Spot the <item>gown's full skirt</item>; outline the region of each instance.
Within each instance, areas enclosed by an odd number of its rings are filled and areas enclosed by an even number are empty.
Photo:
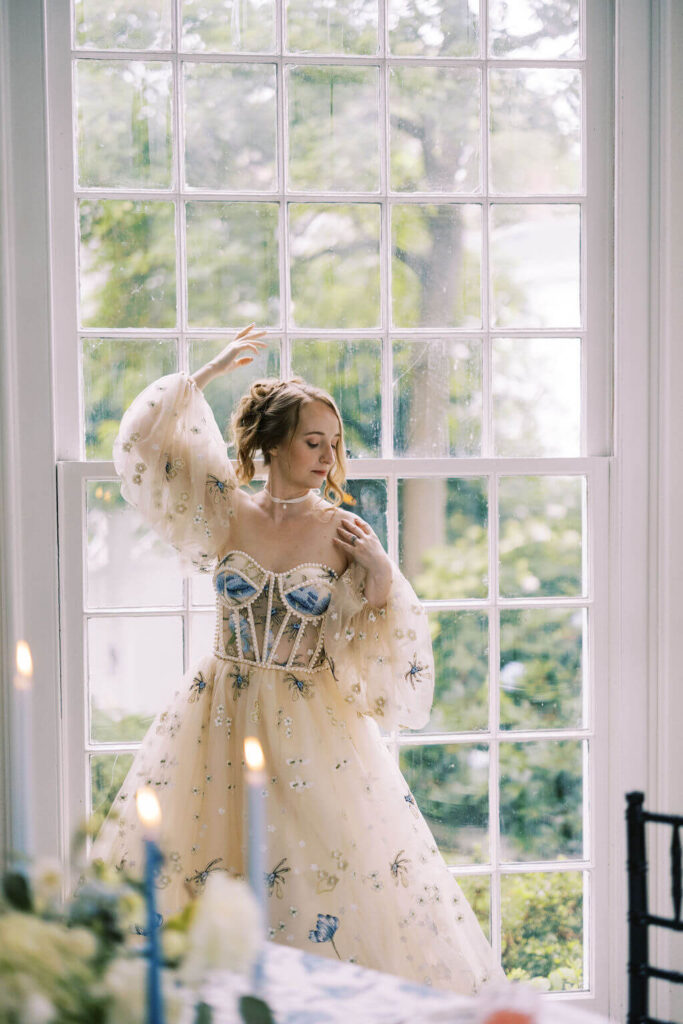
[[[200,891],[212,870],[246,875],[243,739],[249,734],[259,738],[265,755],[266,879],[269,937],[280,942],[463,993],[475,993],[485,982],[504,977],[473,912],[434,844],[434,839],[373,719],[360,714],[343,700],[330,670],[316,673],[307,691],[298,688],[281,669],[240,666],[208,655],[189,672],[170,706],[153,723],[96,843],[93,854],[136,871],[141,868],[141,840],[134,803],[135,789],[147,783],[156,789],[163,811],[165,864],[159,880],[160,910],[171,915]]]

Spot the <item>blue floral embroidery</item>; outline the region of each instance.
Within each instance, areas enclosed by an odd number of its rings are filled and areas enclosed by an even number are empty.
[[[408,887],[408,881],[407,866],[410,862],[410,859],[402,856],[406,851],[402,849],[397,854],[390,866],[390,872],[398,884],[399,880],[404,887]]]
[[[204,869],[197,872],[192,876],[185,877],[185,881],[190,884],[196,884],[203,887],[205,884],[209,874],[213,871],[218,870],[227,870],[216,866],[224,859],[222,858],[216,858],[209,862]]]
[[[231,674],[230,678],[232,678],[233,682],[232,686],[234,694],[234,699],[237,700],[241,692],[249,686],[249,672],[236,665]]]
[[[219,595],[227,597],[237,602],[241,601],[253,596],[257,593],[257,588],[244,579],[241,575],[231,572],[221,572],[216,575],[215,584],[216,590]]]
[[[415,653],[411,662],[409,660],[409,668],[404,677],[405,679],[410,681],[412,688],[415,689],[415,681],[420,682],[421,680],[421,674],[426,670],[427,666],[425,665],[419,665],[417,659],[417,654]]]
[[[288,640],[294,641],[298,635],[303,625],[302,620],[294,619],[289,622],[285,628],[285,635]]]
[[[190,694],[187,701],[194,703],[198,701],[200,696],[208,684],[206,682],[200,670],[194,678],[190,688]]]
[[[222,499],[226,499],[230,489],[229,484],[225,481],[219,479],[213,475],[207,475],[207,487],[210,494],[216,503]]]
[[[317,616],[322,614],[327,610],[332,596],[328,592],[321,594],[312,586],[303,586],[286,594],[285,598],[288,604],[296,611],[304,614]]]
[[[341,957],[334,942],[334,938],[339,926],[339,919],[333,915],[324,915],[319,913],[317,916],[317,922],[315,928],[309,931],[309,940],[318,943],[322,943],[330,941],[337,956],[341,961]]]
[[[291,673],[287,673],[286,678],[291,690],[294,699],[301,697],[308,700],[313,694],[313,685],[310,680],[300,679]]]
[[[268,895],[272,896],[274,891],[277,898],[282,899],[284,884],[286,881],[285,874],[292,869],[286,865],[287,857],[281,859],[272,871],[264,875],[265,882],[268,888]]]
[[[245,655],[250,652],[252,647],[252,638],[249,623],[246,618],[239,616],[239,628],[242,650]],[[232,642],[235,643],[236,633],[233,617],[229,621],[229,628],[232,635]]]

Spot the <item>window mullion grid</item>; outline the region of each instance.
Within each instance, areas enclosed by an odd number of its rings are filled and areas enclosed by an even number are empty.
[[[392,276],[391,253],[391,209],[388,199],[390,180],[390,132],[389,109],[390,69],[385,56],[380,63],[380,216],[380,285],[381,307],[381,368],[382,382],[381,413],[382,417],[381,448],[383,458],[390,458],[393,452],[393,415],[391,305]],[[396,541],[396,525],[393,521],[397,516],[395,487],[393,497],[388,494],[388,511],[390,526],[390,534]],[[386,33],[385,0],[380,1],[380,20],[383,26],[383,33],[381,37],[381,49],[386,55]],[[392,549],[390,540],[390,554]]]
[[[390,60],[392,65],[412,67],[424,65],[448,68],[481,67],[482,57],[445,57],[412,55],[408,56],[392,54],[384,59],[381,54],[369,55],[351,54],[285,53],[277,49],[270,52],[252,52],[242,51],[233,53],[168,49],[170,50],[104,50],[71,47],[71,59],[86,60],[168,62],[179,56],[197,63],[272,63],[280,59],[289,64],[322,66],[327,65],[374,66],[383,59]],[[521,58],[489,57],[486,64],[490,67],[504,69],[580,69],[586,64],[583,58]]]
[[[188,318],[186,219],[184,195],[185,170],[184,163],[184,111],[183,107],[184,87],[183,76],[184,66],[179,57],[181,22],[180,0],[174,0],[172,30],[174,41],[173,72],[173,131],[174,135],[173,160],[176,235],[176,324],[178,328],[178,369],[188,374],[190,370],[189,350],[187,334]],[[182,638],[183,675],[187,672],[190,665],[191,640],[193,624],[191,612],[191,578],[185,575],[182,588]]]
[[[483,332],[482,341],[482,453],[485,457],[493,455],[493,411],[492,388],[492,346],[490,330],[490,277],[489,240],[490,218],[489,179],[489,112],[488,89],[488,64],[484,59],[480,72],[481,108],[480,113],[481,135],[481,181],[483,200],[481,212],[482,224],[482,245],[480,290],[482,307],[481,311]],[[482,53],[487,54],[487,6],[485,2],[482,6]]]
[[[292,348],[290,331],[291,292],[290,257],[289,211],[288,188],[288,154],[289,144],[287,128],[288,122],[288,102],[289,74],[281,55],[284,44],[284,0],[277,0],[277,23],[278,53],[276,71],[277,81],[276,100],[277,164],[278,192],[280,196],[278,224],[280,232],[279,260],[280,292],[281,299],[280,320],[283,329],[281,339],[280,374],[283,379],[290,377],[292,372]]]
[[[491,873],[490,885],[491,929],[492,946],[496,958],[500,960],[502,940],[501,889],[499,866],[500,858],[499,809],[500,804],[499,795],[500,776],[499,769],[499,711],[498,688],[500,643],[499,582],[498,566],[499,560],[498,527],[498,472],[492,472],[489,478],[488,508],[489,552],[489,720],[491,731],[489,754],[489,822]]]

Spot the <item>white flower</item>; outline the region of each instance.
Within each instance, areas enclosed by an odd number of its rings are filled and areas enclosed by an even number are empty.
[[[55,1008],[49,999],[40,993],[33,991],[28,996],[22,1008],[21,1015],[21,1020],[22,1024],[50,1024],[56,1019],[56,1013]]]
[[[181,967],[182,978],[189,985],[196,987],[200,985],[206,973],[212,970],[229,970],[243,973],[248,969],[257,954],[260,941],[259,907],[247,883],[230,877],[223,873],[216,872],[209,874],[188,934],[189,952]]]

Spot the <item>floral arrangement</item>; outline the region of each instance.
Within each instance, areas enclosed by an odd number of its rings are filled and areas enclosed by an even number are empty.
[[[0,1024],[144,1024],[146,1017],[146,951],[144,886],[139,879],[96,862],[83,871],[72,898],[62,901],[65,880],[59,863],[43,860],[25,871],[15,870],[4,873],[0,895]],[[209,1024],[212,1009],[199,998],[206,973],[214,970],[247,971],[259,953],[261,941],[258,908],[247,883],[217,872],[209,876],[203,893],[178,916],[160,924],[162,958],[161,983],[167,1024],[179,1024],[181,1019]],[[243,996],[238,1006],[244,1024],[273,1024],[268,1005],[254,996]]]

